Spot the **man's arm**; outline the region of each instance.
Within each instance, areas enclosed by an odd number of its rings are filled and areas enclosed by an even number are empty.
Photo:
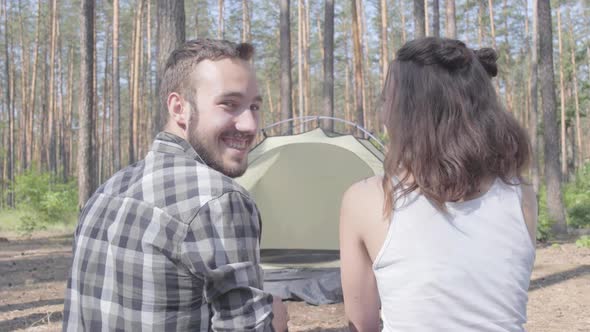
[[[271,331],[273,297],[262,291],[263,283],[263,273],[259,263],[259,246],[260,224],[258,212],[252,200],[238,192],[230,192],[210,201],[200,209],[190,225],[185,239],[181,245],[181,259],[193,274],[203,278],[205,282],[204,298],[212,307],[212,330],[217,331]]]

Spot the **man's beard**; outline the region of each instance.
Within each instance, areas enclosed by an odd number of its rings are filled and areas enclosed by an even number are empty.
[[[189,142],[199,156],[206,165],[213,169],[218,171],[227,176],[233,178],[239,177],[245,173],[247,166],[247,164],[237,167],[224,167],[222,158],[215,158],[215,154],[207,148],[212,144],[206,140],[200,139],[195,131],[191,131],[193,132],[189,132]]]
[[[212,147],[215,147],[217,143],[217,138],[208,139],[199,137],[197,127],[199,119],[196,104],[192,99],[190,101],[192,112],[190,121],[187,125],[188,131],[187,135],[188,141],[204,163],[209,167],[229,177],[234,178],[238,177],[244,174],[247,168],[247,163],[236,168],[224,167],[222,157],[216,158],[215,151],[212,151]]]

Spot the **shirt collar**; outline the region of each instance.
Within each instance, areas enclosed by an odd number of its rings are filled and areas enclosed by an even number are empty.
[[[155,152],[186,156],[197,161],[202,162],[201,158],[190,144],[184,139],[180,137],[169,132],[164,131],[157,134],[151,148],[151,151]]]

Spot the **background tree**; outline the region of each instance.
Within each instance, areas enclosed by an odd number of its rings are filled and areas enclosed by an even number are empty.
[[[559,149],[558,134],[555,114],[556,110],[554,77],[553,62],[553,47],[551,11],[550,0],[537,0],[539,43],[539,77],[541,93],[541,100],[544,122],[544,155],[548,213],[550,218],[555,222],[553,225],[553,231],[558,234],[565,234],[567,230],[561,190],[561,175],[559,161]]]
[[[324,115],[334,117],[334,39],[334,0],[325,0],[324,36],[323,41],[324,54],[323,71],[324,76],[323,85],[323,97]],[[329,130],[334,131],[334,124],[330,120],[329,125]],[[382,0],[381,3],[386,1]]]
[[[280,88],[281,110],[281,119],[288,119],[293,117],[292,107],[291,84],[291,54],[290,21],[290,0],[280,0],[280,61],[281,73]],[[289,122],[287,132],[290,135],[293,131],[293,124]]]
[[[94,1],[90,0],[82,0],[81,5],[82,6],[80,27],[81,33],[80,45],[82,45],[81,52],[81,80],[79,118],[80,123],[78,149],[78,176],[79,208],[82,208],[94,190],[95,186],[92,175],[93,173],[92,147],[93,131],[93,112],[94,96],[93,85],[94,63],[93,59],[94,49]]]
[[[413,11],[414,23],[414,38],[418,38],[426,36],[425,19],[425,15],[424,0],[414,0],[413,3],[414,13]]]
[[[432,30],[432,35],[436,37],[440,37],[440,9],[439,0],[433,0],[433,6],[432,4],[433,9]]]
[[[157,33],[158,37],[157,48],[157,76],[156,91],[159,91],[161,76],[168,57],[171,52],[185,41],[185,21],[184,0],[157,0]],[[158,104],[154,116],[152,133],[156,133],[163,128],[165,119],[164,115],[165,109],[163,109],[164,105],[160,105],[158,97]]]
[[[446,8],[446,36],[447,38],[456,39],[457,35],[456,21],[455,6],[455,0],[445,0]]]

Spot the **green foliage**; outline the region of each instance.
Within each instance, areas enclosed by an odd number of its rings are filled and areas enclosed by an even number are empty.
[[[75,179],[64,184],[48,173],[41,173],[34,171],[28,171],[24,173],[17,175],[12,186],[12,190],[15,196],[17,208],[23,212],[19,219],[20,222],[16,229],[21,233],[30,234],[33,230],[44,229],[47,225],[59,223],[67,223],[73,219],[77,212],[77,188]]]
[[[568,226],[574,228],[581,228],[590,227],[590,163],[588,163],[577,172],[575,181],[569,183],[564,186],[564,199],[566,207],[568,219]]]
[[[575,229],[582,228],[586,228],[590,227],[590,163],[588,163],[579,170],[574,181],[564,185],[563,190],[564,203],[566,210],[568,227]],[[537,233],[537,240],[542,241],[547,241],[550,237],[551,226],[553,223],[550,219],[547,212],[546,195],[546,190],[543,186],[539,191],[539,211]]]
[[[536,235],[536,239],[541,242],[545,242],[549,240],[551,235],[551,227],[553,222],[549,217],[547,210],[546,190],[545,187],[540,187],[539,191],[538,218]]]
[[[582,236],[576,241],[576,246],[579,247],[590,248],[590,236],[586,235]]]

